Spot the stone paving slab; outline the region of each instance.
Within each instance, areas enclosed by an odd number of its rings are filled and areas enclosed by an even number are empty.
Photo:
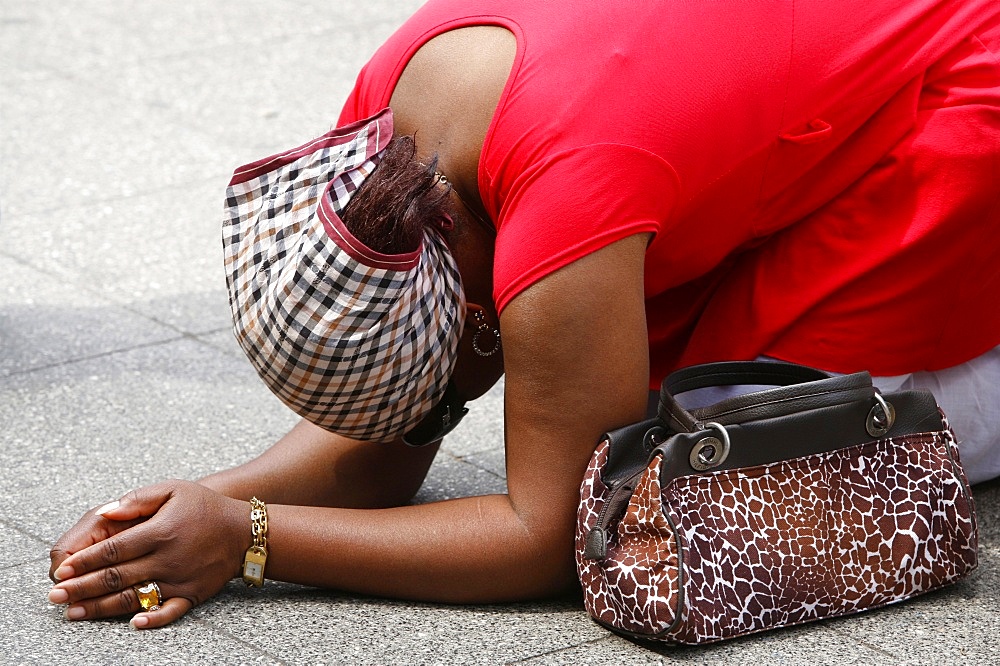
[[[78,74],[114,62],[129,62],[164,59],[174,60],[187,54],[225,46],[237,48],[245,44],[260,46],[280,42],[293,43],[297,38],[327,34],[351,39],[351,48],[356,50],[357,40],[386,34],[420,6],[422,0],[356,0],[338,3],[300,2],[293,0],[245,0],[235,8],[224,3],[207,3],[194,0],[177,0],[169,10],[137,7],[132,0],[104,0],[97,4],[85,0],[37,0],[29,3],[5,3],[1,10],[5,39],[0,48],[1,62],[15,66],[22,72],[31,68]]]
[[[443,449],[462,459],[471,460],[479,456],[486,458],[491,453],[500,455],[499,469],[494,469],[500,476],[506,476],[503,467],[503,401],[504,383],[502,378],[493,388],[480,398],[468,404],[469,413],[444,442]]]
[[[973,488],[975,497],[979,531],[981,542],[989,544],[995,547],[1000,546],[1000,479],[996,479],[990,482],[981,484]]]
[[[721,644],[702,647],[650,647],[633,643],[616,635],[565,649],[558,650],[516,663],[520,666],[569,666],[577,664],[622,664],[661,665],[684,664],[704,666],[774,666],[783,664],[836,665],[875,664],[895,661],[892,655],[854,643],[821,628],[812,626],[792,629]]]
[[[0,378],[61,364],[69,361],[100,356],[116,351],[178,338],[178,333],[117,305],[108,298],[89,289],[81,288],[50,271],[41,270],[0,254],[0,345]]]
[[[423,503],[468,496],[505,493],[507,489],[505,479],[476,465],[452,457],[446,451],[442,451],[437,456],[428,473],[426,480],[414,499],[414,503]]]
[[[91,292],[165,324],[177,332],[197,334],[231,327],[231,321],[225,279],[220,229],[225,180],[218,177],[180,189],[175,188],[119,199],[63,207],[58,213],[40,212],[16,215],[17,224],[0,230],[4,251],[22,258],[33,267],[51,277],[64,292],[71,284],[75,301]]]
[[[24,532],[19,526],[0,520],[0,529],[4,531],[3,548],[0,548],[0,572],[10,568],[14,568],[30,562],[48,561],[50,541]],[[2,605],[0,605],[0,614],[2,614]]]
[[[203,48],[174,58],[136,61],[112,65],[100,82],[111,95],[125,97],[140,105],[167,110],[184,125],[203,132],[230,148],[225,154],[233,161],[229,169],[305,143],[333,127],[353,81],[363,64],[396,25],[384,22],[368,27],[353,40],[347,50],[328,34],[307,33],[292,40],[265,40]],[[268,76],[259,77],[250,85],[237,84],[233,77],[249,71],[269,72]]]
[[[0,472],[0,520],[12,522],[35,536],[52,540],[75,522],[85,510],[121,496],[128,489],[166,478],[195,478],[246,460],[285,433],[297,419],[262,386],[249,365],[194,340],[184,339],[164,344],[140,348],[0,380],[0,450],[4,459]]]
[[[232,583],[223,597],[206,605],[198,613],[205,621],[250,645],[263,646],[292,663],[400,664],[487,664],[512,663],[554,649],[560,649],[603,637],[604,631],[589,621],[573,600],[492,606],[447,606],[354,597],[287,585],[276,585],[262,595]],[[247,623],[250,614],[256,621]]]
[[[4,186],[0,210],[5,216],[52,211],[82,203],[114,200],[175,186],[186,187],[212,176],[225,183],[221,177],[231,172],[231,156],[208,137],[183,126],[169,111],[147,107],[136,109],[127,97],[95,96],[89,84],[73,79],[55,78],[40,85],[35,81],[5,83],[0,105],[5,130],[4,145],[5,160],[0,161],[0,180]],[[58,224],[61,216],[51,213],[47,224]]]
[[[125,618],[94,622],[68,622],[62,618],[63,608],[46,602],[49,585],[46,577],[47,563],[40,561],[0,570],[0,625],[6,638],[4,653],[0,658],[3,663],[45,666],[56,664],[98,666],[114,665],[179,664],[281,664],[287,662],[259,647],[250,645],[210,626],[195,617],[157,631],[134,631]]]
[[[1000,642],[996,639],[1000,617],[1000,549],[994,540],[980,548],[979,568],[968,578],[949,588],[913,599],[901,606],[881,609],[854,617],[829,622],[840,634],[893,655],[905,663],[920,664],[936,663],[949,664],[975,663],[990,664],[1000,663]]]
[[[462,456],[462,460],[468,462],[492,473],[506,480],[505,456],[503,448],[501,447],[491,450]]]

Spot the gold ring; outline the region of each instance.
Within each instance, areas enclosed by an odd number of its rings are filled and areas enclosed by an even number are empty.
[[[157,584],[153,581],[147,581],[139,585],[133,587],[143,611],[149,612],[159,610],[162,598],[160,590]]]

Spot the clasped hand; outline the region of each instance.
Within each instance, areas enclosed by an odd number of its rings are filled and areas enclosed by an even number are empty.
[[[48,593],[51,603],[67,604],[66,617],[73,620],[102,618],[138,612],[130,623],[137,628],[151,628],[166,625],[218,592],[239,570],[245,551],[251,540],[248,503],[226,497],[195,483],[183,481],[168,481],[129,492],[120,500],[89,511],[55,543],[50,552],[50,577],[56,583]],[[159,610],[143,612],[133,587],[151,579],[157,583],[163,596]]]

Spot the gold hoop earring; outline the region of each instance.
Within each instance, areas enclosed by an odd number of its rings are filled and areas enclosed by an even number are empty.
[[[500,330],[487,324],[484,313],[480,310],[473,310],[472,315],[477,329],[473,337],[472,343],[474,351],[481,357],[488,357],[493,355],[501,349],[501,345]],[[480,336],[487,333],[494,337],[494,343],[491,349],[485,351],[480,345]]]

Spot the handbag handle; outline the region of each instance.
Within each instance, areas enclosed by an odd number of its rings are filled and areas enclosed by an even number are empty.
[[[694,432],[702,430],[707,420],[725,425],[787,415],[806,409],[817,408],[852,400],[871,398],[875,391],[868,371],[835,377],[811,367],[776,361],[738,361],[703,364],[684,368],[669,375],[662,383],[658,407],[658,417],[673,430],[679,432]],[[785,387],[731,397],[706,408],[688,411],[677,402],[675,395],[700,388],[734,385],[763,385]]]
[[[833,377],[824,372],[804,366],[770,362],[722,362],[689,367],[672,373],[662,384],[657,417],[606,433],[602,438],[608,444],[607,464],[600,474],[610,494],[593,527],[588,531],[583,556],[589,559],[605,559],[610,531],[624,512],[640,475],[652,457],[660,454],[660,487],[664,489],[677,478],[701,472],[746,468],[862,444],[887,435],[894,426],[893,436],[940,430],[945,427],[933,396],[925,391],[902,391],[883,397],[875,391],[868,371]],[[688,412],[677,403],[674,395],[700,388],[729,385],[764,385],[781,387],[740,395]],[[890,400],[900,408],[898,413]]]

